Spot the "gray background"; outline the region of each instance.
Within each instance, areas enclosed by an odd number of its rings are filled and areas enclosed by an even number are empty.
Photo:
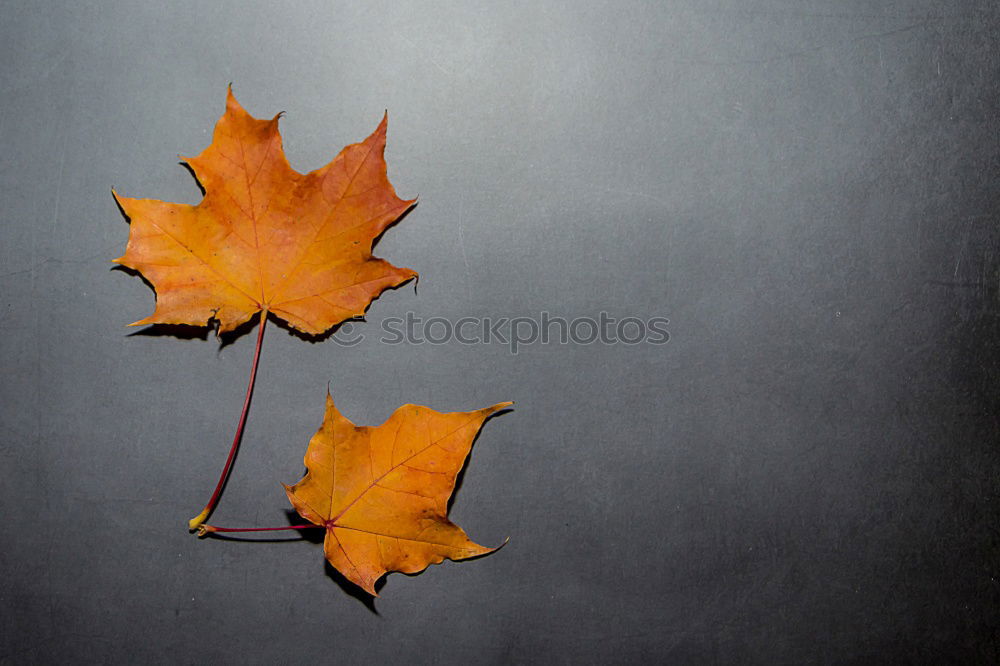
[[[382,3],[3,3],[0,33],[2,181],[0,540],[0,660],[16,664],[48,661],[457,662],[739,661],[793,663],[883,659],[996,661],[1000,581],[998,410],[998,13],[992,2],[886,1],[679,0],[662,2]],[[276,327],[269,330],[244,448],[213,522],[224,525],[281,525],[288,520],[280,483],[299,479],[307,440],[319,425],[327,382],[342,410],[359,424],[378,424],[405,401],[456,411],[514,399],[517,409],[485,425],[451,514],[480,543],[511,541],[500,553],[469,563],[445,563],[417,576],[391,575],[374,606],[351,594],[325,571],[320,545],[307,541],[249,544],[192,538],[183,527],[213,486],[239,411],[254,341],[252,332],[221,348],[213,336],[134,335],[123,326],[152,312],[154,294],[140,279],[110,269],[129,231],[109,192],[197,203],[199,190],[176,158],[207,146],[229,82],[249,112],[266,117],[278,112],[291,165],[309,171],[370,132],[389,109],[389,172],[401,196],[421,196],[418,208],[383,238],[376,253],[421,273],[420,285],[387,293],[371,307],[359,346],[305,342]],[[537,316],[543,309],[560,316],[669,316],[671,340],[666,346],[532,345],[513,356],[503,344],[387,345],[377,339],[385,316]]]

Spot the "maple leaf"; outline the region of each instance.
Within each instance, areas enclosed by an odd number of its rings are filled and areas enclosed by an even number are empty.
[[[327,561],[351,581],[376,597],[375,582],[387,572],[416,573],[445,559],[458,560],[485,554],[496,549],[472,543],[463,530],[447,519],[447,503],[453,491],[456,478],[485,419],[513,403],[506,402],[473,412],[442,413],[423,406],[405,405],[397,409],[383,425],[376,427],[358,427],[342,415],[328,394],[323,425],[310,441],[304,461],[308,472],[295,486],[284,486],[290,502],[303,518],[326,529],[324,549]]]
[[[304,175],[292,169],[285,158],[278,129],[279,114],[269,120],[255,119],[240,106],[229,88],[225,112],[215,127],[212,143],[197,158],[185,158],[206,193],[197,206],[114,195],[132,225],[125,255],[113,261],[142,273],[157,291],[155,313],[131,325],[158,323],[204,325],[216,318],[220,332],[230,331],[258,312],[271,313],[307,334],[320,335],[344,320],[363,315],[369,303],[387,288],[395,287],[417,275],[413,270],[396,267],[371,255],[372,242],[416,202],[398,198],[386,175],[384,156],[387,116],[365,141],[345,147],[330,164]]]

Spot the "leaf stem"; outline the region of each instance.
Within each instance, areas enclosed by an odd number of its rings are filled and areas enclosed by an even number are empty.
[[[198,536],[204,536],[210,533],[252,532],[267,531],[292,530],[299,530],[317,528],[325,528],[325,525],[307,524],[293,525],[277,527],[230,528],[224,527],[220,527],[204,524],[198,525]]]
[[[218,501],[229,475],[241,441],[247,418],[255,383],[268,312],[264,307],[260,312],[258,336],[249,379],[242,411],[227,459],[212,496],[201,513],[190,520],[188,526],[191,531],[198,530],[208,518],[214,509]]]

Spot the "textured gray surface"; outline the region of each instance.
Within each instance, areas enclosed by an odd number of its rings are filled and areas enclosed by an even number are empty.
[[[3,3],[0,39],[2,238],[0,249],[0,415],[0,660],[114,662],[582,662],[662,659],[680,662],[998,659],[998,423],[998,15],[991,2],[887,1],[678,0],[646,3],[286,3]],[[206,146],[231,80],[242,103],[258,117],[286,111],[281,127],[292,166],[308,171],[371,130],[389,108],[389,172],[401,196],[420,195],[418,208],[382,239],[377,254],[421,272],[420,286],[386,293],[355,330],[374,333],[388,316],[597,316],[669,316],[672,340],[664,346],[535,345],[513,355],[502,345],[385,345],[372,335],[354,348],[304,342],[276,328],[269,332],[243,452],[213,523],[283,524],[287,503],[278,484],[298,479],[306,442],[319,423],[327,382],[343,411],[358,423],[377,424],[405,401],[456,411],[516,399],[516,411],[488,423],[474,451],[451,515],[482,543],[511,542],[494,556],[389,579],[372,611],[325,574],[320,546],[307,542],[245,544],[191,538],[183,524],[205,502],[235,424],[254,342],[130,335],[123,325],[151,312],[154,294],[139,279],[109,269],[128,233],[109,191],[194,203],[199,190],[175,157]]]

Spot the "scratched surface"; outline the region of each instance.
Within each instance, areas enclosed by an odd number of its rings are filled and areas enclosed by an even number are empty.
[[[456,663],[689,663],[1000,662],[1000,451],[997,439],[1000,366],[1000,125],[1000,14],[992,1],[667,0],[662,2],[360,3],[3,3],[0,27],[0,192],[0,356],[0,663]],[[246,108],[261,117],[285,110],[282,129],[291,164],[302,172],[325,163],[342,146],[365,136],[389,109],[389,172],[399,193],[421,202],[379,245],[379,255],[421,272],[420,285],[384,294],[352,332],[365,338],[353,346],[303,341],[278,328],[269,329],[244,447],[213,523],[236,526],[285,524],[287,504],[279,484],[299,479],[306,442],[320,422],[327,383],[343,412],[357,423],[378,424],[403,402],[461,411],[515,399],[516,410],[485,425],[451,513],[476,541],[508,546],[478,561],[437,566],[418,576],[390,575],[378,601],[367,605],[324,570],[320,545],[309,541],[250,543],[194,539],[183,526],[207,499],[237,418],[255,336],[221,347],[214,337],[147,335],[123,327],[153,311],[153,293],[140,279],[110,269],[128,234],[109,192],[194,203],[200,194],[176,156],[197,154],[208,142],[230,81]],[[665,345],[547,344],[388,344],[379,335],[389,317],[537,317],[544,311],[559,317],[667,317],[670,341]]]

